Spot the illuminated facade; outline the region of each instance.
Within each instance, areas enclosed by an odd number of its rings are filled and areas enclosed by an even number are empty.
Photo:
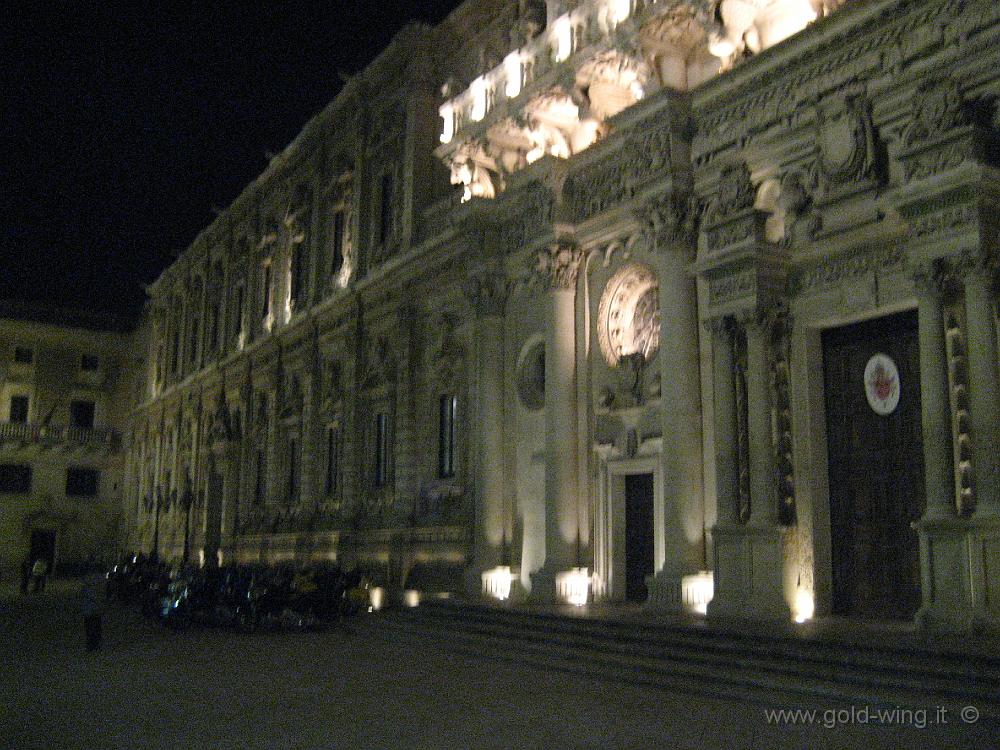
[[[707,610],[710,616],[808,619],[814,613],[870,618],[904,617],[945,629],[995,625],[1000,615],[1000,487],[994,219],[998,185],[992,165],[1000,12],[991,0],[593,0],[589,2],[469,0],[437,27],[410,26],[336,98],[150,288],[147,390],[133,417],[127,503],[136,528],[167,555],[244,560],[323,557],[380,566],[390,588],[459,587],[496,598],[526,596],[542,601],[637,600],[651,608]]]

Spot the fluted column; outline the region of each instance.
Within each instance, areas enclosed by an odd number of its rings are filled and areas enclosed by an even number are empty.
[[[949,394],[948,367],[940,277],[930,265],[918,268],[912,276],[918,300],[922,425],[926,494],[927,501],[925,518],[930,519],[954,517],[956,509],[952,435],[952,418]]]
[[[504,554],[506,520],[504,506],[504,399],[503,316],[507,293],[507,282],[502,276],[482,273],[471,276],[466,285],[466,292],[476,316],[477,374],[477,402],[475,406],[478,456],[475,472],[476,484],[474,579],[484,571],[505,563]],[[478,586],[479,580],[472,580],[472,586]]]
[[[778,507],[776,489],[775,457],[772,443],[770,369],[769,341],[772,329],[773,317],[770,311],[756,313],[744,320],[747,340],[747,424],[749,435],[749,468],[751,509],[749,523],[755,526],[775,526],[778,521]]]
[[[577,566],[578,519],[576,378],[575,367],[575,294],[577,277],[582,263],[583,254],[572,240],[560,240],[539,254],[538,272],[546,285],[545,377],[545,562],[533,579],[533,598],[551,600],[556,597],[556,575]]]
[[[997,437],[1000,426],[1000,379],[998,375],[998,360],[997,339],[993,308],[992,277],[989,265],[980,258],[966,257],[961,265],[965,296],[969,374],[970,415],[973,462],[976,483],[977,517],[1000,517],[1000,442]]]

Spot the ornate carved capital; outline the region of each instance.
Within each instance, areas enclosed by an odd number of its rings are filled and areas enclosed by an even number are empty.
[[[781,322],[782,326],[789,315],[787,304],[781,300],[765,301],[736,314],[737,321],[741,324],[748,334],[752,333],[770,335]]]
[[[479,272],[470,275],[464,286],[464,291],[475,311],[478,316],[502,316],[510,289],[510,285],[505,276],[499,273]]]
[[[564,237],[539,252],[536,272],[541,278],[548,289],[573,289],[584,257],[584,253],[573,238]]]
[[[941,260],[936,260],[913,265],[908,268],[908,273],[918,297],[930,296],[940,299],[950,286],[952,279],[950,271]]]
[[[669,193],[654,198],[637,211],[637,217],[656,250],[663,251],[680,246],[692,250],[695,246],[702,205],[696,196],[684,193]]]

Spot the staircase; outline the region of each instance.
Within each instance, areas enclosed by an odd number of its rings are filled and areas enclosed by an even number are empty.
[[[975,705],[986,719],[1000,722],[1000,651],[969,653],[930,646],[880,632],[863,643],[803,636],[792,632],[767,632],[761,624],[746,630],[723,629],[701,625],[656,623],[562,615],[519,608],[432,601],[415,608],[386,610],[378,615],[381,625],[400,637],[430,642],[460,653],[635,684],[643,684],[715,697],[779,706],[814,706],[818,703],[914,707]]]

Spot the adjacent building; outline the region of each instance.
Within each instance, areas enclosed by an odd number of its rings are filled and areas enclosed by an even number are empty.
[[[1000,613],[1000,400],[996,324],[997,98],[1000,93],[1000,7],[991,0],[611,0],[528,2],[468,0],[436,28],[412,24],[337,96],[150,288],[142,392],[130,417],[124,508],[137,539],[167,556],[211,561],[328,558],[369,566],[393,588],[467,590],[499,598],[528,595],[539,601],[634,600],[661,609],[706,608],[710,616],[903,618],[946,629],[996,626]]]
[[[0,575],[10,582],[26,560],[45,559],[50,571],[73,572],[94,553],[104,558],[120,548],[123,532],[123,460],[122,435],[135,400],[134,377],[142,358],[134,347],[135,333],[126,332],[133,324],[110,318],[5,303],[0,308]]]

